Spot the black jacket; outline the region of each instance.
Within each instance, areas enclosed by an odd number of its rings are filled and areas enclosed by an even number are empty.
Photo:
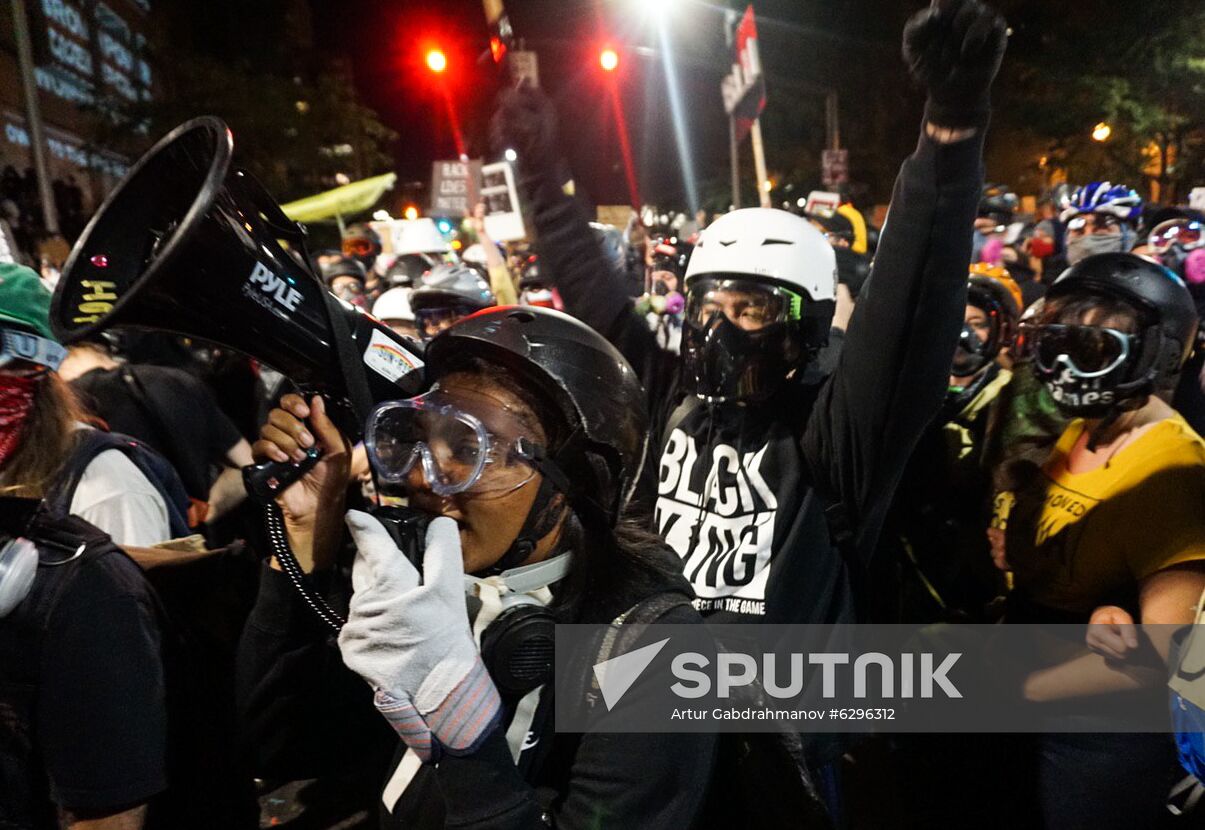
[[[556,734],[553,723],[551,688],[546,686],[518,760],[513,760],[505,735],[517,701],[503,699],[507,708],[504,726],[490,736],[479,751],[468,757],[446,757],[437,765],[422,766],[395,801],[396,783],[405,747],[373,707],[369,687],[343,665],[332,637],[321,627],[281,573],[265,568],[259,596],[241,641],[238,677],[240,708],[259,776],[283,778],[310,778],[357,766],[378,777],[390,805],[381,811],[381,828],[489,828],[495,830],[548,827],[543,815],[557,828],[690,828],[702,810],[715,759],[716,736],[703,734]],[[572,622],[609,622],[637,601],[666,592],[690,592],[676,571],[672,553],[663,551],[663,560],[647,572],[637,592],[609,597],[588,616]],[[658,623],[699,623],[699,617],[688,605],[669,610]]]
[[[942,146],[923,136],[900,172],[870,278],[861,293],[834,374],[820,386],[793,383],[770,401],[754,405],[704,405],[678,389],[678,358],[660,350],[643,320],[634,313],[619,276],[609,271],[587,227],[583,209],[551,182],[552,171],[524,171],[523,184],[532,209],[539,250],[569,311],[610,339],[633,365],[647,389],[659,448],[655,501],[657,528],[680,556],[701,610],[712,621],[835,622],[856,620],[855,596],[865,599],[861,583],[899,478],[917,440],[942,403],[963,315],[972,226],[982,181],[982,128],[973,138]],[[832,527],[848,529],[839,545],[830,537]],[[713,458],[721,463],[712,478]]]

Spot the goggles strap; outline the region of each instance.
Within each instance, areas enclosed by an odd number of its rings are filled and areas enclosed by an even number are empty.
[[[549,509],[555,497],[559,494],[564,496],[570,504],[574,501],[574,489],[559,460],[582,452],[582,432],[577,428],[551,458],[541,446],[531,444],[523,449],[528,450],[528,461],[541,475],[541,482],[534,501],[520,530],[510,548],[486,574],[493,575],[517,567],[530,557],[539,541],[552,531],[569,505],[563,505],[561,511]]]
[[[40,365],[52,370],[57,370],[67,355],[67,349],[55,341],[15,329],[3,328],[0,332],[0,355],[5,359],[20,359]]]

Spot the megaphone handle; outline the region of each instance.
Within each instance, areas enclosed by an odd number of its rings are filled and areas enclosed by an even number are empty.
[[[282,462],[270,461],[244,467],[243,472],[244,485],[249,496],[262,505],[271,504],[280,493],[303,476],[319,462],[322,452],[315,447],[306,451],[306,458],[297,462]]]

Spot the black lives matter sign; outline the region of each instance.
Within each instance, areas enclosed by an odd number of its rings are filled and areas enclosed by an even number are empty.
[[[430,212],[432,216],[461,217],[470,212],[479,199],[479,183],[481,179],[481,163],[478,159],[471,161],[437,161],[433,163]]]

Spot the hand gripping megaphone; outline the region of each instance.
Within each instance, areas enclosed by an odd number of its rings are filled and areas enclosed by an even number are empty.
[[[300,255],[305,229],[288,219],[254,177],[232,167],[233,137],[225,123],[214,117],[200,117],[175,128],[139,160],[90,221],[71,252],[53,296],[50,323],[65,344],[111,328],[128,327],[164,331],[221,345],[259,360],[290,378],[308,393],[320,393],[329,401],[332,418],[345,434],[358,439],[372,402],[415,395],[423,382],[418,348],[363,312],[334,298],[310,269],[286,250],[282,240]],[[247,479],[254,496],[270,498],[316,461],[316,453],[307,465],[260,464]]]

